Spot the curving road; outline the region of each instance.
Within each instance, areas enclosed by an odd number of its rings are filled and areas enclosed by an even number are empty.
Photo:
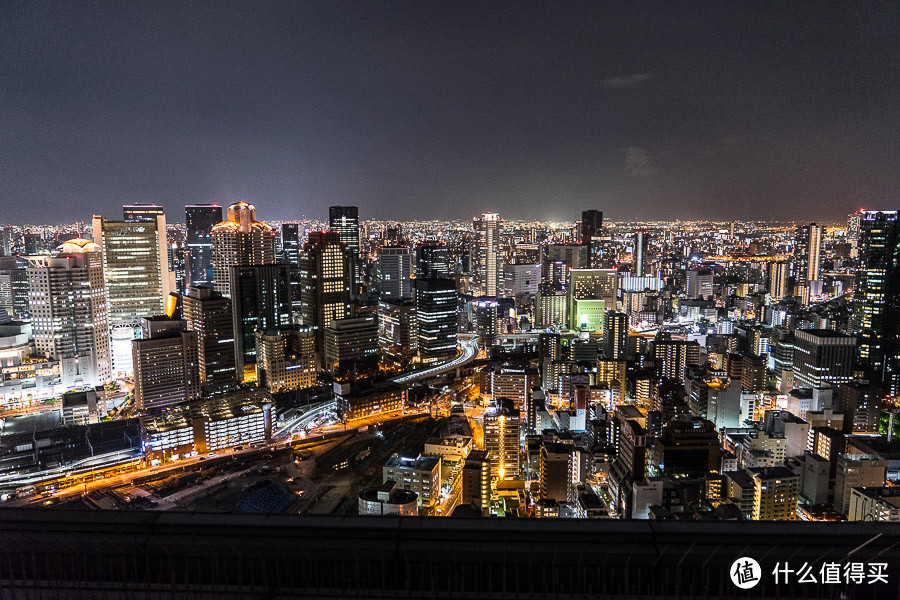
[[[433,366],[433,367],[394,377],[391,381],[402,384],[409,383],[434,376],[439,374],[453,370],[472,361],[478,354],[477,338],[473,338],[468,340],[460,341],[459,345],[461,353],[448,362]]]

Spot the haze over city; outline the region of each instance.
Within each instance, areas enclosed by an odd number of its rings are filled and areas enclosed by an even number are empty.
[[[885,598],[897,596],[900,558],[900,2],[457,1],[7,1],[0,3],[0,600],[447,599]]]

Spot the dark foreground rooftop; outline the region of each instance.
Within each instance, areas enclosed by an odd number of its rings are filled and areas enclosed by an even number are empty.
[[[16,509],[0,509],[0,600],[48,598],[232,599],[245,598],[697,598],[744,597],[897,599],[900,592],[900,526],[877,523],[676,522],[584,520],[445,519],[377,517],[304,517],[283,515],[211,514]],[[823,563],[888,563],[888,584],[776,584],[772,572],[778,562],[797,570],[808,562],[817,578]],[[733,585],[728,573],[735,558],[754,557],[762,566],[762,581],[753,590],[741,590]]]

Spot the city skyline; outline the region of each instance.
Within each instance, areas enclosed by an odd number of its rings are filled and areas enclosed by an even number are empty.
[[[900,176],[890,163],[900,150],[895,132],[900,121],[898,69],[900,19],[890,6],[769,4],[655,6],[579,4],[562,13],[546,5],[458,4],[437,6],[368,4],[313,7],[274,3],[250,8],[238,4],[219,7],[172,5],[166,12],[132,4],[115,11],[89,11],[76,4],[13,3],[0,19],[0,55],[6,57],[3,130],[7,148],[1,163],[0,195],[8,222],[84,219],[85,204],[104,214],[127,202],[159,202],[170,212],[191,203],[246,201],[271,207],[272,218],[322,214],[329,204],[358,204],[370,218],[454,218],[486,206],[511,218],[562,219],[586,206],[601,206],[609,219],[698,218],[837,220],[860,206],[886,205],[900,187]]]
[[[574,0],[570,3],[382,0],[111,3],[94,0],[8,0],[0,11],[0,540],[1,597],[325,597],[660,598],[686,597],[847,598],[890,597],[900,570],[900,2]]]

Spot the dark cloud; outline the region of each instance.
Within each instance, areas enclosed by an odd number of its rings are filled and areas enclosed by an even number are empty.
[[[164,204],[173,220],[183,218],[184,203],[253,200],[264,219],[323,217],[330,203],[355,203],[368,218],[467,217],[491,208],[510,218],[574,218],[583,208],[601,208],[612,219],[673,217],[838,219],[860,205],[897,207],[900,145],[900,8],[896,3],[652,2],[362,2],[44,2],[9,0],[0,12],[0,220],[11,222],[63,222],[97,213],[119,215],[122,202],[155,201]]]

